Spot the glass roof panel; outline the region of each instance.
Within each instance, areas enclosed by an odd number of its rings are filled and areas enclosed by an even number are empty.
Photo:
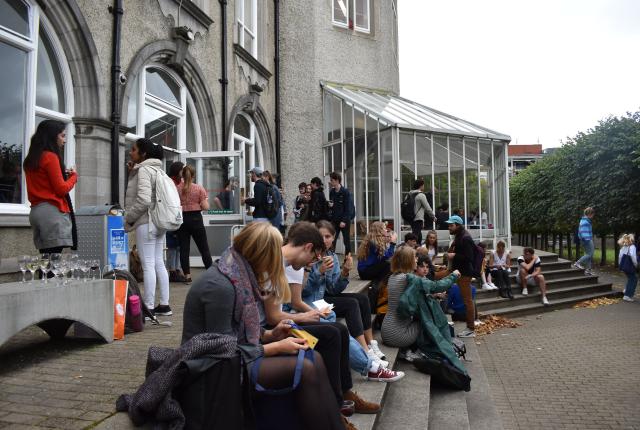
[[[407,129],[424,130],[454,135],[487,138],[507,141],[511,140],[510,136],[464,120],[392,94],[374,91],[368,89],[331,83],[323,82],[322,85],[325,90],[337,96],[357,108],[366,111],[389,125]]]

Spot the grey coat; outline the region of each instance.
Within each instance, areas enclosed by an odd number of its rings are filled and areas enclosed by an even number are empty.
[[[140,163],[135,165],[129,174],[129,178],[125,196],[125,210],[126,208],[125,227],[125,231],[131,231],[140,225],[149,224],[149,218],[148,211],[155,198],[155,185],[157,173],[151,167],[162,169],[163,165],[162,160],[156,159],[148,159]]]

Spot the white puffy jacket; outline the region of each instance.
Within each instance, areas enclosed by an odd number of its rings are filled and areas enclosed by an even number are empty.
[[[155,170],[148,167],[154,167],[159,169],[163,169],[163,164],[162,160],[152,158],[144,161],[134,166],[129,175],[125,197],[125,207],[126,213],[125,222],[125,231],[133,231],[137,226],[149,223],[148,210],[155,198],[155,188],[156,174]]]

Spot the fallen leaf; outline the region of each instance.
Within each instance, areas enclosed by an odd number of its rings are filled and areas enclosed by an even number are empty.
[[[482,318],[483,324],[477,327],[475,331],[477,336],[480,336],[492,333],[498,329],[506,327],[509,328],[515,328],[521,326],[522,324],[518,322],[502,317],[494,315],[489,315]]]
[[[580,302],[574,305],[573,308],[592,308],[590,309],[596,308],[602,306],[610,305],[618,303],[622,300],[618,298],[597,298],[589,300]]]

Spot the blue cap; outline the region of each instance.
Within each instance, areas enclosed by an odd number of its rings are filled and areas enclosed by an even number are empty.
[[[446,222],[446,223],[451,224],[458,224],[463,225],[464,223],[461,217],[457,215],[452,215]]]

